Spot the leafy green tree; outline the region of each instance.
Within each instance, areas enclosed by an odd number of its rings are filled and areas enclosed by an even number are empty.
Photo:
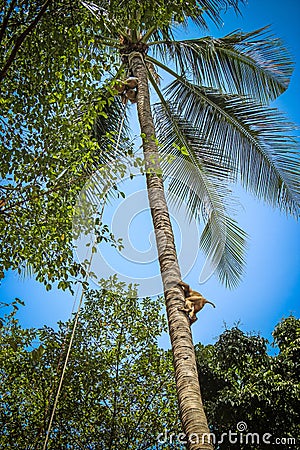
[[[135,286],[126,287],[115,278],[108,282],[103,282],[100,290],[88,292],[80,316],[77,330],[48,442],[48,449],[144,449],[156,448],[157,436],[167,429],[179,434],[180,430],[171,354],[158,347],[157,340],[162,331],[166,331],[166,321],[161,312],[161,300],[146,298],[139,300]],[[1,350],[0,425],[1,430],[0,447],[14,449],[41,449],[43,445],[67,349],[73,322],[60,323],[57,331],[47,327],[39,329],[22,329],[13,315],[5,320],[0,331]],[[160,448],[181,448],[174,443],[173,447],[167,443]]]
[[[1,109],[0,128],[1,137],[0,229],[1,239],[0,278],[4,276],[5,270],[12,269],[22,273],[27,267],[49,290],[55,281],[59,282],[59,288],[66,289],[72,287],[72,280],[85,271],[73,260],[72,223],[77,197],[85,183],[97,169],[100,179],[107,183],[124,171],[122,161],[115,161],[113,167],[105,165],[110,148],[114,147],[120,121],[121,105],[104,86],[105,73],[113,68],[113,59],[99,46],[94,45],[98,25],[96,19],[83,7],[79,8],[77,3],[60,1],[32,2],[21,0],[1,1],[0,16],[0,66],[4,77],[0,84],[0,105]],[[131,148],[122,138],[118,147],[123,155]],[[101,235],[107,234],[100,225],[97,232]],[[13,50],[22,41],[17,51]],[[94,138],[97,129],[98,141]]]
[[[270,448],[270,443],[274,443],[276,439],[280,439],[280,448],[284,449],[297,448],[300,439],[299,418],[300,393],[299,386],[299,348],[300,320],[292,316],[279,322],[273,333],[275,349],[279,352],[274,356],[270,356],[267,352],[267,340],[258,335],[247,335],[237,327],[225,331],[219,338],[216,344],[207,346],[197,345],[196,350],[202,393],[211,430],[215,434],[219,449],[226,449],[237,448],[242,450]],[[229,429],[234,433],[239,433],[238,424],[242,422],[246,423],[242,441],[238,438],[236,442],[229,441]],[[247,433],[258,433],[260,441],[247,438]],[[263,436],[269,432],[268,443],[263,441]],[[222,433],[227,433],[222,442]]]
[[[30,46],[36,35],[45,38],[43,54],[46,59],[57,49],[61,55],[61,46],[53,48],[53,42],[75,42],[70,65],[67,57],[56,72],[44,68],[46,79],[51,78],[56,94],[50,93],[50,104],[64,109],[43,116],[43,122],[61,132],[60,121],[69,127],[71,113],[82,103],[69,101],[68,95],[56,89],[56,85],[65,87],[70,81],[75,84],[69,96],[79,92],[82,101],[81,80],[74,69],[78,61],[85,67],[84,78],[88,102],[88,111],[93,110],[94,115],[82,114],[89,119],[89,127],[78,125],[87,138],[70,135],[70,140],[59,142],[58,149],[64,144],[78,148],[81,156],[96,145],[86,131],[92,128],[98,111],[94,109],[93,96],[100,84],[95,83],[104,73],[106,59],[113,60],[112,77],[115,95],[124,86],[123,100],[130,99],[136,101],[143,145],[149,201],[156,235],[159,259],[165,295],[174,362],[180,411],[185,433],[190,436],[196,432],[199,441],[208,430],[199,388],[194,351],[188,318],[179,309],[184,303],[183,292],[177,284],[181,277],[164,190],[162,174],[173,176],[169,191],[174,202],[186,202],[189,216],[204,220],[204,229],[200,243],[222,282],[231,287],[235,286],[243,273],[245,234],[232,218],[232,203],[230,199],[230,186],[232,182],[241,182],[244,187],[259,197],[295,216],[299,216],[299,157],[293,140],[289,135],[291,127],[280,113],[267,105],[287,88],[292,69],[290,60],[281,42],[263,30],[246,33],[233,33],[219,40],[209,37],[180,41],[175,41],[173,31],[179,25],[187,25],[190,20],[202,30],[207,29],[207,18],[220,24],[222,8],[232,7],[238,12],[238,0],[138,2],[132,0],[125,3],[112,1],[91,2],[82,0],[62,11],[49,2],[49,10],[57,18],[60,35],[49,26],[50,21],[40,20],[32,37],[21,44]],[[174,79],[162,94],[158,81],[161,69]],[[159,101],[151,111],[149,81]],[[210,443],[200,444],[189,442],[190,449],[211,448]],[[128,75],[137,78],[137,86],[130,90],[127,80]],[[39,107],[38,97],[31,96],[30,110]],[[28,60],[20,58],[20,68],[26,71]],[[33,122],[35,131],[39,126],[41,114],[37,110],[37,123]],[[53,74],[57,72],[58,81],[53,82]],[[10,89],[10,98],[15,97],[14,90]],[[50,65],[61,61],[55,57]],[[18,90],[17,100],[24,98]],[[9,100],[6,112],[11,113]],[[11,147],[7,159],[11,162]],[[14,61],[15,74],[18,61]],[[69,25],[65,31],[65,19]],[[15,111],[14,118],[21,111]],[[83,22],[77,21],[82,15]],[[26,145],[31,149],[31,141]],[[92,161],[83,159],[86,164]]]

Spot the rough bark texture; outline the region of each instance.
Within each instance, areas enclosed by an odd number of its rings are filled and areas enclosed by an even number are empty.
[[[207,449],[211,450],[213,446],[206,442],[209,431],[201,397],[192,338],[189,321],[186,315],[177,308],[184,306],[184,296],[182,290],[177,284],[181,277],[175,246],[173,233],[164,192],[163,182],[159,172],[160,168],[157,147],[155,140],[155,130],[150,105],[150,98],[147,73],[142,54],[134,51],[129,56],[129,64],[133,74],[138,80],[137,110],[143,141],[144,158],[146,162],[148,195],[156,238],[161,273],[164,289],[170,336],[173,354],[177,391],[182,424],[187,437],[187,447],[192,450]]]

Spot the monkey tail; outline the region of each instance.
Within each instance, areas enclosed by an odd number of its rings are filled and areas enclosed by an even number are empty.
[[[210,301],[206,300],[206,304],[207,303],[211,304],[214,308],[216,308],[215,304]]]

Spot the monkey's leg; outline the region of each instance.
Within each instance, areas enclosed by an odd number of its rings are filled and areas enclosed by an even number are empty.
[[[191,303],[188,301],[185,302],[185,307],[179,308],[178,309],[179,311],[183,311],[187,313],[190,313],[188,312],[192,311],[192,305],[193,307],[192,303]]]
[[[195,312],[195,307],[196,306],[192,305],[191,311],[189,315],[189,318],[191,322],[195,322],[197,319]]]
[[[180,311],[187,312],[187,313],[191,312],[191,309],[189,308],[179,307],[178,310]]]

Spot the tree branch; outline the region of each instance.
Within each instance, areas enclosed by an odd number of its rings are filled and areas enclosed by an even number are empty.
[[[1,42],[5,33],[5,31],[7,27],[9,19],[16,4],[16,0],[12,0],[12,1],[6,16],[4,17],[0,32],[0,42]]]
[[[34,20],[33,21],[24,31],[18,38],[4,66],[4,67],[0,72],[0,83],[4,79],[6,75],[8,70],[14,61],[14,60],[19,49],[28,35],[32,32],[46,11],[48,7],[52,0],[46,0],[41,9]]]

